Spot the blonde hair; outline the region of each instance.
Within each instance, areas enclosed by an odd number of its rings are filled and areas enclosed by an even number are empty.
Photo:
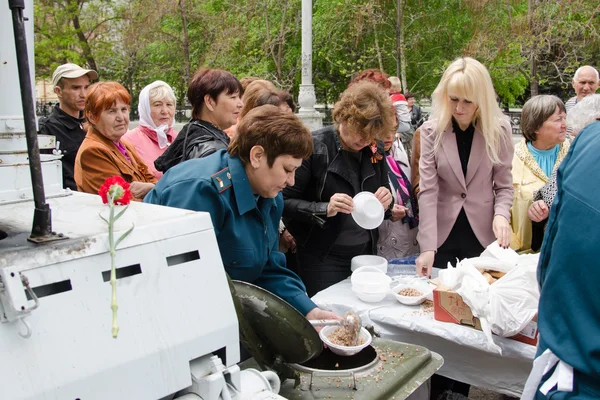
[[[401,82],[399,78],[395,76],[392,76],[388,78],[388,80],[391,84],[391,86],[390,91],[399,92],[403,91],[402,90],[402,86]]]
[[[434,144],[434,152],[438,150],[441,144],[444,132],[451,122],[453,108],[450,102],[449,92],[474,103],[477,107],[472,124],[480,124],[486,146],[486,153],[493,164],[500,164],[499,154],[501,145],[505,138],[502,132],[501,123],[505,118],[496,100],[496,95],[489,72],[478,60],[467,57],[457,59],[448,66],[443,75],[440,82],[434,91],[432,97],[432,118],[436,123],[436,136]]]

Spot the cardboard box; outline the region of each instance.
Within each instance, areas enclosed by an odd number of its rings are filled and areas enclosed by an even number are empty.
[[[442,286],[440,286],[433,291],[434,307],[434,319],[438,321],[447,322],[471,326],[481,331],[481,325],[479,319],[473,316],[469,306],[463,300],[459,294]],[[537,314],[530,323],[518,334],[510,338],[523,343],[535,346],[538,340]]]

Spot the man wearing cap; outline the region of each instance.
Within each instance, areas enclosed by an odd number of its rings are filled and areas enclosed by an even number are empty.
[[[54,72],[52,78],[52,84],[59,101],[47,118],[40,119],[39,134],[56,136],[57,147],[63,155],[62,161],[63,175],[63,187],[76,191],[77,189],[74,179],[74,163],[77,152],[87,133],[83,130],[83,113],[87,91],[91,81],[97,79],[98,75],[96,71],[85,69],[75,64],[68,63],[59,66]]]

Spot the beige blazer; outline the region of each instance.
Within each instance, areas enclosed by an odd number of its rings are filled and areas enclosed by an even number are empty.
[[[482,246],[486,247],[495,240],[492,225],[494,215],[501,215],[510,220],[510,210],[513,198],[513,189],[511,169],[514,149],[510,124],[504,119],[501,124],[503,136],[500,149],[500,165],[493,165],[486,152],[484,139],[479,125],[476,126],[468,164],[466,178],[463,173],[458,152],[456,137],[451,124],[446,128],[439,148],[434,154],[435,128],[435,121],[428,121],[420,127],[421,155],[419,163],[420,177],[420,190],[418,198],[420,218],[418,239],[421,251],[437,250],[447,239],[460,211],[464,207],[469,223]]]

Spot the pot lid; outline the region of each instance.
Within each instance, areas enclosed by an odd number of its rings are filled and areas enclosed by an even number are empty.
[[[268,367],[277,370],[280,363],[303,363],[319,355],[324,348],[316,330],[303,315],[283,299],[260,287],[246,282],[232,280],[232,292],[240,326],[240,339],[242,343],[262,367]]]

